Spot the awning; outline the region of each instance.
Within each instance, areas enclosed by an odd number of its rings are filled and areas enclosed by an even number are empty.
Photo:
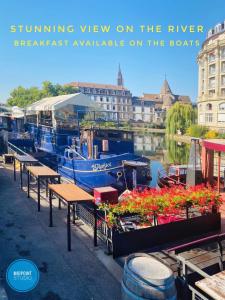
[[[68,105],[75,105],[89,107],[93,107],[95,106],[95,102],[91,100],[90,99],[89,97],[81,93],[75,93],[77,94],[62,95],[54,97],[48,97],[40,100],[27,107],[26,111],[29,115],[29,112],[50,111],[54,111],[60,109],[65,106]]]

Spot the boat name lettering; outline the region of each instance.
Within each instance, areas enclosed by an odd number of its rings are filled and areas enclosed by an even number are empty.
[[[111,167],[111,163],[105,163],[101,164],[93,164],[92,167],[93,171],[105,170],[110,167]]]

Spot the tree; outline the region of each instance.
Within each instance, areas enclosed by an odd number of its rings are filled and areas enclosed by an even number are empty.
[[[189,127],[196,122],[197,112],[196,114],[196,109],[195,109],[189,104],[185,104],[177,102],[167,111],[166,122],[166,130],[167,134],[177,134],[179,130],[183,135],[185,133],[188,127]]]
[[[36,87],[32,87],[28,89],[27,89],[21,86],[19,86],[19,87],[15,89],[10,93],[10,97],[7,101],[7,104],[11,106],[16,106],[23,107],[41,99],[41,95],[40,90]]]
[[[65,86],[58,84],[54,84],[49,81],[44,81],[42,84],[42,88],[40,89],[37,87],[25,88],[21,86],[20,86],[16,88],[10,93],[10,97],[7,101],[8,106],[14,106],[25,107],[45,97],[51,97],[61,95],[77,93],[77,89],[75,87],[69,86]]]

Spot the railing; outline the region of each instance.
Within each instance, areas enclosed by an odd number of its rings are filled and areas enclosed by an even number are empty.
[[[220,234],[213,234],[209,236],[195,240],[191,242],[176,246],[172,248],[167,249],[166,251],[162,251],[165,255],[173,260],[177,261],[179,268],[179,277],[190,290],[192,294],[192,300],[208,300],[213,299],[202,292],[196,287],[195,287],[188,282],[188,275],[192,272],[197,273],[201,277],[206,278],[210,278],[210,275],[201,269],[197,264],[199,258],[199,264],[207,262],[202,259],[201,260],[201,255],[205,256],[205,253],[201,254],[196,251],[196,256],[189,256],[189,258],[185,258],[182,254],[184,252],[196,249],[203,246],[207,247],[207,251],[213,255],[207,257],[207,261],[210,267],[209,261],[214,264],[216,259],[219,266],[220,271],[224,270],[223,262],[224,250],[221,242],[225,240],[225,233]],[[215,243],[217,247],[209,247],[210,243],[211,244]],[[196,261],[194,263],[188,260]]]
[[[112,241],[111,243],[111,237],[109,229],[104,216],[102,214],[98,213],[97,214],[97,230],[98,238],[105,242],[109,253],[111,252],[110,248],[111,248]],[[88,206],[89,205],[78,204],[78,210],[77,214],[82,221],[93,228],[94,228],[94,212],[93,208]],[[31,155],[9,142],[8,143],[8,151],[11,153],[16,153],[20,155]],[[62,177],[62,181],[65,182],[69,183],[73,183],[73,180],[69,180],[68,178]],[[40,166],[47,166],[45,165],[39,161]]]
[[[8,152],[13,153],[17,153],[21,155],[28,155],[28,153],[27,153],[13,144],[9,142],[7,143],[8,147]]]

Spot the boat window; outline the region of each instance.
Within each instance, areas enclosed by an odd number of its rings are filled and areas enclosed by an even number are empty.
[[[114,138],[117,139],[121,138],[121,134],[116,132],[111,132],[109,133],[108,134],[109,139],[110,138]]]
[[[73,159],[74,155],[74,153],[72,152],[68,152],[68,157],[71,159]]]
[[[123,133],[123,139],[126,140],[132,140],[132,134],[130,133]]]
[[[96,136],[101,138],[105,138],[106,136],[105,132],[99,131],[97,133],[96,131]]]

